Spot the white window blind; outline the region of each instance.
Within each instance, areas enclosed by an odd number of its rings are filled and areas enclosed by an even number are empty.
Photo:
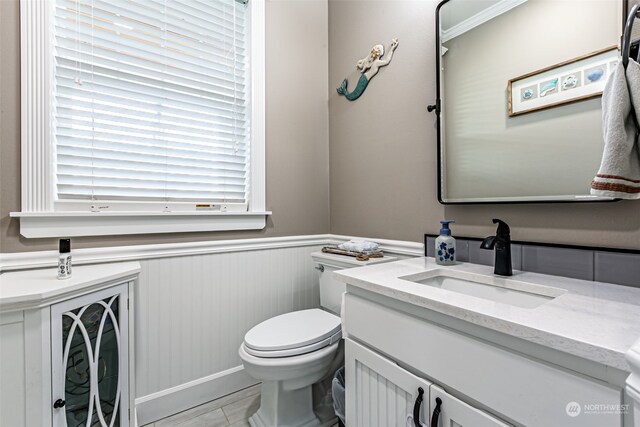
[[[246,210],[249,196],[250,145],[249,30],[247,5],[234,0],[55,0],[55,60],[54,133],[56,168],[56,210],[74,209],[97,202],[123,205],[140,202],[163,209],[169,205],[192,209],[198,204],[223,204],[237,210]]]

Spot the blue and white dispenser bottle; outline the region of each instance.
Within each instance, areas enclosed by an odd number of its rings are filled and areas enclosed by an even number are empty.
[[[456,245],[455,240],[451,235],[451,231],[448,224],[456,222],[451,220],[440,221],[442,227],[440,230],[440,235],[436,238],[435,249],[435,255],[436,263],[440,265],[452,265],[456,263]]]

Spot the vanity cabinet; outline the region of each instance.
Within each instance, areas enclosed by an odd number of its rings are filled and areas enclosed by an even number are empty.
[[[347,338],[345,347],[346,383],[346,414],[349,426],[363,427],[416,426],[413,420],[415,408],[418,408],[419,420],[423,425],[429,425],[435,411],[439,411],[437,425],[432,426],[487,427],[507,427],[507,424],[445,392],[442,388],[427,380],[415,375],[383,356]]]
[[[133,400],[135,394],[133,364],[133,294],[140,266],[137,262],[74,267],[73,278],[57,281],[55,269],[41,269],[0,274],[0,396],[0,426],[23,427],[37,426],[72,427],[89,425],[99,427],[121,427],[134,425]]]
[[[622,388],[566,368],[516,352],[478,336],[473,336],[432,320],[429,310],[415,311],[409,315],[409,308],[395,307],[392,300],[387,307],[385,299],[370,295],[371,299],[347,291],[345,298],[345,315],[343,320],[347,341],[346,352],[347,398],[347,426],[361,426],[374,425],[389,411],[389,402],[395,400],[397,404],[394,420],[380,425],[405,426],[416,396],[416,387],[425,389],[425,409],[433,413],[437,397],[442,401],[439,426],[457,426],[488,427],[513,425],[517,426],[578,427],[614,427],[623,425],[623,415],[614,411],[578,415],[570,411],[571,405],[577,404],[586,410],[587,405],[614,408],[624,404]],[[428,422],[424,412],[420,420]]]

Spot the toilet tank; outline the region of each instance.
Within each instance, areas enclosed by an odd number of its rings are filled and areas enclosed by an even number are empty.
[[[382,258],[372,258],[367,261],[358,261],[355,257],[317,252],[311,254],[315,267],[319,272],[319,280],[320,302],[321,307],[339,316],[342,302],[342,295],[346,290],[346,284],[338,280],[334,277],[333,272],[339,270],[398,260],[394,257],[386,256]]]

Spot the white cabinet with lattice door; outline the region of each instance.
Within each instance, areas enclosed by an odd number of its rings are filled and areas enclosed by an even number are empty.
[[[82,426],[119,427],[128,425],[129,412],[128,401],[128,317],[127,313],[128,285],[125,283],[53,305],[51,311],[52,375],[53,427],[78,427]]]
[[[55,267],[9,272],[0,275],[0,384],[0,427],[135,427],[134,323],[133,300],[141,264],[135,262],[87,265],[74,267],[72,278],[57,280]]]

